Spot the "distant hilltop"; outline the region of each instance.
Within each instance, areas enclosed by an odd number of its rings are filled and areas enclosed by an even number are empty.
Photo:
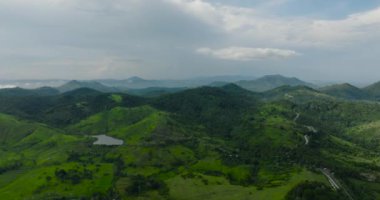
[[[190,88],[194,88],[204,86],[220,87],[232,83],[247,90],[255,92],[263,92],[284,86],[304,86],[315,89],[332,96],[351,99],[357,99],[380,98],[380,84],[379,82],[363,87],[359,87],[349,83],[329,84],[323,82],[317,81],[310,82],[299,79],[295,77],[288,77],[281,75],[267,75],[262,77],[244,76],[216,76],[179,80],[150,80],[135,76],[123,80],[109,79],[87,80],[14,80],[0,81],[0,89],[12,88],[35,89],[45,87],[42,91],[46,91],[46,87],[50,88],[56,90],[55,92],[63,93],[81,88],[87,88],[102,92],[125,92],[136,95],[142,95],[155,96],[163,94],[175,92]]]

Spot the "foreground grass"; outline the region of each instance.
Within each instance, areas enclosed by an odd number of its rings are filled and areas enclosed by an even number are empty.
[[[282,186],[270,188],[263,188],[263,189],[251,186],[247,187],[236,185],[231,185],[225,178],[221,177],[208,176],[199,174],[192,178],[188,178],[181,176],[177,176],[167,181],[170,189],[170,195],[173,199],[184,200],[195,200],[199,199],[220,200],[240,200],[244,199],[267,200],[269,199],[274,200],[282,200],[291,189],[300,183],[307,180],[310,181],[315,181],[322,182],[327,184],[327,182],[323,176],[303,169],[302,171],[292,174],[290,180]]]
[[[83,197],[88,197],[95,193],[106,193],[112,185],[113,175],[113,166],[110,164],[90,165],[85,167],[81,166],[76,163],[68,163],[57,166],[43,167],[26,171],[18,171],[6,173],[0,176],[2,180],[0,183],[3,186],[0,190],[1,199],[41,199],[66,196],[64,197],[74,197],[78,198]],[[93,178],[81,180],[81,182],[77,184],[73,184],[68,181],[60,181],[55,175],[55,170],[60,169],[69,170],[73,169],[82,170],[85,168],[93,172]]]

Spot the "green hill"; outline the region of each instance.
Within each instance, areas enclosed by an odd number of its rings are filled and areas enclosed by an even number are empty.
[[[36,130],[38,126],[34,124],[23,122],[20,121],[13,117],[8,115],[0,114],[0,140],[2,145],[8,145],[13,144],[17,142],[31,134]]]
[[[242,116],[247,110],[252,108],[256,102],[254,94],[235,85],[231,84],[232,85],[227,85],[221,88],[205,87],[198,88],[160,97],[156,99],[152,102],[153,106],[161,110],[163,110],[177,114],[187,123],[191,122],[203,124],[211,133],[220,134],[228,134],[238,122]]]
[[[52,126],[62,127],[79,121],[93,114],[118,106],[134,106],[139,105],[145,101],[145,100],[139,97],[132,96],[125,94],[107,94],[99,92],[98,91],[86,88],[82,88],[77,90],[72,91],[62,94],[51,96],[3,96],[0,100],[0,112],[1,112],[36,121],[48,124]]]
[[[163,198],[166,194],[178,199],[181,188],[185,190],[197,189],[196,196],[190,195],[185,199],[195,199],[205,194],[201,188],[211,190],[216,192],[227,188],[238,193],[237,197],[225,193],[227,199],[247,198],[252,195],[260,199],[266,199],[270,194],[279,199],[295,185],[305,180],[315,180],[325,182],[322,176],[311,172],[302,170],[302,168],[287,165],[288,158],[278,159],[278,152],[291,156],[296,148],[303,143],[301,134],[291,120],[287,119],[282,113],[285,108],[273,106],[260,107],[260,111],[252,115],[259,121],[266,119],[265,125],[261,126],[253,122],[243,120],[234,124],[235,131],[231,131],[231,136],[209,134],[207,124],[195,125],[199,123],[190,122],[184,125],[185,119],[192,119],[185,113],[172,114],[164,112],[145,106],[131,109],[117,108],[94,115],[69,128],[70,132],[85,134],[97,134],[104,133],[124,140],[126,146],[119,147],[106,156],[111,157],[121,155],[126,168],[121,172],[121,177],[116,183],[123,197],[133,199],[134,194],[132,188],[125,190],[126,185],[135,184],[135,176],[147,182],[156,182],[169,189],[169,194],[162,191],[156,194],[152,191],[156,190],[147,186],[144,196],[148,198]],[[186,96],[209,91],[209,88],[203,88],[186,94],[179,94]],[[254,192],[258,186],[269,188],[262,192]],[[263,144],[273,143],[272,147],[263,151]],[[283,167],[277,168],[269,161],[276,159],[276,164]],[[219,193],[209,196],[214,199],[220,198]],[[186,115],[178,121],[178,115]],[[240,130],[238,135],[233,134],[236,130]],[[246,188],[238,185],[251,185]],[[282,122],[282,126],[278,126],[278,122]],[[244,148],[237,152],[236,148]],[[284,130],[290,131],[284,134]],[[254,151],[255,156],[251,157]],[[251,118],[247,115],[247,120]]]
[[[319,101],[334,100],[335,98],[319,91],[306,86],[283,86],[261,93],[260,94],[261,99],[265,101],[279,101],[283,100],[292,102],[297,104],[301,104],[309,101],[318,99]]]
[[[236,84],[245,89],[257,92],[262,92],[266,91],[282,86],[287,86],[285,85],[292,86],[309,86],[309,87],[313,86],[312,84],[302,81],[296,78],[290,78],[279,75],[269,75],[258,79],[249,81],[242,81],[236,82]]]
[[[74,80],[56,88],[58,90],[62,93],[63,93],[75,90],[82,88],[87,88],[102,92],[118,92],[119,90],[115,88],[106,86],[98,82],[94,81],[78,81]]]
[[[0,91],[0,96],[8,97],[11,96],[21,97],[24,96],[51,96],[56,95],[60,92],[59,91],[53,88],[47,87],[41,87],[43,88],[31,89],[14,88],[2,89]]]
[[[371,95],[377,98],[379,98],[380,96],[380,82],[377,82],[364,88],[362,89]]]
[[[80,150],[89,150],[86,146],[91,140],[82,136],[67,135],[62,131],[54,129],[42,124],[17,119],[8,115],[0,115],[0,136],[2,143],[0,150],[0,194],[3,199],[53,199],[65,196],[69,198],[91,197],[97,194],[106,194],[112,185],[113,169],[111,164],[104,164],[99,161],[95,164],[86,164],[85,166],[77,160],[78,158],[72,153],[73,149]]]
[[[88,88],[83,88],[62,94],[23,96],[9,94],[0,97],[0,111],[8,114],[0,114],[0,196],[5,199],[74,199],[229,199],[287,200],[309,196],[326,199],[378,199],[380,192],[378,172],[380,168],[377,127],[380,116],[380,106],[377,102],[365,101],[350,101],[332,96],[306,86],[283,86],[261,93],[253,93],[234,84],[228,84],[221,87],[201,87],[147,98],[115,93],[104,93]],[[111,146],[95,145],[94,135],[105,135],[123,140],[124,144]],[[321,170],[331,171],[342,188],[335,191]]]
[[[132,108],[128,108],[116,107],[111,110],[102,112],[89,117],[74,125],[69,128],[69,131],[75,133],[97,135],[105,134],[109,135],[126,140],[127,138],[138,137],[142,137],[154,131],[161,122],[165,120],[165,114],[158,111],[151,107],[147,106],[143,106],[141,107]]]
[[[188,89],[186,88],[173,88],[155,87],[148,87],[150,88],[138,89],[128,89],[126,92],[127,94],[139,96],[148,97],[156,97],[167,94],[170,94],[182,91]]]
[[[358,88],[347,83],[344,84],[334,85],[333,85],[321,88],[319,90],[329,95],[345,99],[354,100],[368,99],[370,98],[370,94],[365,91]]]

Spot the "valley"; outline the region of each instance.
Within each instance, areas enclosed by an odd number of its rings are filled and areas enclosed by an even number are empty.
[[[136,96],[118,92],[102,92],[87,88],[81,88],[61,93],[39,94],[18,90],[16,95],[8,89],[6,94],[1,92],[0,117],[0,195],[6,199],[178,199],[188,200],[203,199],[224,199],[291,200],[312,194],[311,188],[318,192],[312,195],[317,199],[376,199],[380,197],[379,176],[380,165],[377,128],[380,117],[380,104],[373,100],[356,100],[339,98],[305,86],[284,86],[258,93],[246,90],[234,84],[218,87],[205,86],[152,97]]]

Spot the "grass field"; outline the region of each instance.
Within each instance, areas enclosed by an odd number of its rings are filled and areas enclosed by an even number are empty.
[[[70,170],[71,169],[83,170],[84,167],[75,163],[69,163],[56,166],[43,167],[22,171],[15,171],[6,173],[0,176],[2,180],[0,183],[4,186],[0,189],[0,195],[2,199],[38,199],[47,196],[87,197],[97,192],[102,193],[106,193],[108,189],[112,186],[113,174],[113,166],[110,164],[102,164],[97,166],[93,165],[86,166],[85,168],[94,172],[92,179],[84,180],[77,184],[73,184],[60,181],[55,176],[55,171],[58,169]],[[52,177],[49,181],[47,177]],[[43,192],[48,191],[47,194]]]
[[[321,175],[309,171],[304,170],[292,174],[289,182],[279,187],[267,188],[261,189],[253,186],[247,187],[235,185],[231,185],[225,178],[210,176],[199,174],[194,178],[186,178],[179,176],[177,176],[167,181],[170,188],[170,196],[179,200],[196,200],[200,199],[219,200],[242,200],[246,199],[263,200],[282,200],[288,191],[298,184],[306,180],[322,182],[328,184],[326,179]]]

